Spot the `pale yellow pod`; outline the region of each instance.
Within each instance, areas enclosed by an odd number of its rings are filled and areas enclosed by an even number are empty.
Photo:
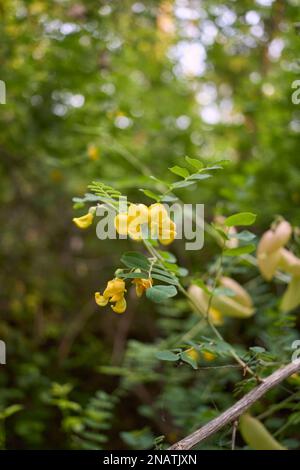
[[[280,306],[281,311],[285,311],[287,312],[294,309],[295,308],[299,305],[300,305],[300,277],[299,277],[294,276],[291,280],[283,296]]]
[[[259,268],[262,275],[265,279],[269,281],[272,280],[272,279],[275,274],[276,270],[277,270],[281,260],[281,249],[278,250],[271,253],[257,251],[257,259]]]
[[[292,233],[292,228],[290,224],[286,221],[281,221],[274,230],[268,230],[262,237],[258,247],[258,252],[260,253],[264,252],[269,253],[279,250],[282,247],[286,245],[289,240]]]
[[[193,300],[203,315],[205,315],[207,311],[208,305],[208,297],[205,293],[200,287],[193,284],[188,288],[188,292],[190,296]]]
[[[229,281],[225,279],[225,283],[227,283],[227,287],[233,290],[237,295],[233,297],[221,296],[213,296],[211,303],[211,309],[220,312],[221,316],[224,316],[236,318],[247,318],[251,316],[255,313],[251,299],[247,292],[237,283],[233,280]],[[209,296],[204,290],[197,286],[193,285],[189,287],[189,293],[200,310],[204,314],[207,312]],[[239,297],[243,297],[243,303],[239,301]]]
[[[262,275],[265,279],[269,281],[272,279],[282,260],[283,247],[289,240],[292,233],[292,227],[286,220],[281,221],[274,230],[269,230],[265,232],[260,241],[258,245],[257,251],[257,255],[258,265]]]
[[[300,278],[300,259],[293,254],[293,253],[288,250],[282,247],[281,252],[281,257],[280,261],[279,268],[286,272],[295,276],[299,276]]]
[[[258,245],[257,249],[257,253],[258,255],[266,253],[269,253],[275,250],[273,242],[274,238],[274,234],[272,230],[267,230],[262,236]]]
[[[234,299],[243,305],[247,307],[253,307],[252,300],[249,294],[248,293],[241,285],[231,278],[223,276],[222,278],[221,276],[220,282],[221,286],[222,286],[231,290],[235,293]]]
[[[275,250],[286,245],[288,242],[292,234],[292,227],[289,222],[288,222],[284,220],[278,224],[274,232],[274,240]]]
[[[280,444],[269,432],[261,422],[257,419],[253,417],[248,414],[245,414],[240,417],[239,422],[239,430],[245,442],[251,449],[256,450],[288,450]]]
[[[220,311],[224,316],[236,318],[247,318],[252,316],[255,312],[254,307],[247,307],[243,305],[236,301],[234,297],[230,298],[225,296],[215,296],[212,300],[212,307]]]

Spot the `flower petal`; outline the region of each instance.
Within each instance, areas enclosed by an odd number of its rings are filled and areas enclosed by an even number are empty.
[[[96,292],[95,295],[95,300],[96,304],[102,307],[102,306],[106,306],[108,302],[108,299],[106,298],[98,292]]]
[[[78,227],[82,229],[86,229],[87,228],[92,224],[94,216],[92,213],[87,213],[87,214],[82,216],[78,218],[73,218],[73,221],[77,226]]]
[[[113,306],[111,306],[112,310],[116,313],[121,314],[125,312],[127,304],[126,305],[126,301],[124,297],[123,297]]]

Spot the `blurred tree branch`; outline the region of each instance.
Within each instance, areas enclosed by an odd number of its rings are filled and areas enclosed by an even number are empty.
[[[226,425],[234,422],[257,401],[270,390],[287,378],[300,370],[300,361],[289,364],[279,369],[268,377],[263,382],[248,393],[231,407],[229,408],[220,415],[202,427],[173,445],[168,449],[172,450],[186,450],[190,449],[218,431]]]

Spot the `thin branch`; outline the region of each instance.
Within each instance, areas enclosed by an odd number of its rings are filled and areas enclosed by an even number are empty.
[[[238,426],[238,420],[235,420],[233,424],[232,433],[232,439],[231,446],[231,450],[235,450],[236,434]]]
[[[192,448],[196,445],[215,433],[226,425],[235,421],[258,400],[271,389],[296,372],[300,371],[300,360],[294,363],[291,363],[279,369],[263,380],[265,381],[253,389],[231,407],[222,413],[222,414],[188,436],[173,445],[168,449],[172,450],[187,450]]]

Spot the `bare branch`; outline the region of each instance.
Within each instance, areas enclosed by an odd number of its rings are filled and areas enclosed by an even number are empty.
[[[219,416],[208,423],[188,436],[171,446],[168,450],[187,450],[192,448],[197,444],[204,440],[215,433],[226,425],[235,421],[268,391],[293,374],[300,370],[300,361],[289,364],[279,369],[269,376],[270,377],[265,378],[263,382],[248,393],[231,407],[225,411]]]

